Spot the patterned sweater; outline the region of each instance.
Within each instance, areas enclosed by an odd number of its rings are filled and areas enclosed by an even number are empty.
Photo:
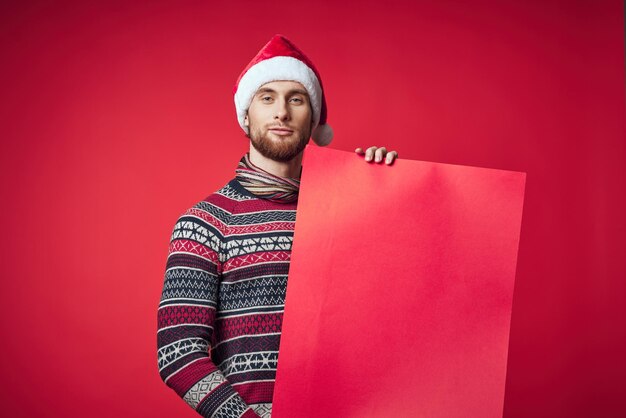
[[[203,417],[270,417],[274,386],[297,201],[287,203],[258,198],[234,179],[221,189],[185,212],[176,222],[171,238],[162,295],[158,311],[158,365],[161,379]]]

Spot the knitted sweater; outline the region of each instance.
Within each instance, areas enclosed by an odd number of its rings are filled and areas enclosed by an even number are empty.
[[[185,212],[176,223],[171,238],[162,295],[158,311],[158,364],[161,379],[203,417],[270,417],[274,386],[297,201],[286,203],[257,198],[234,179],[221,189]]]

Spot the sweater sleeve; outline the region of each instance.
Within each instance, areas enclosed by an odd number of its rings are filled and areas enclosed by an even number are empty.
[[[206,213],[192,207],[180,217],[175,225],[170,241],[163,288],[157,314],[158,329],[157,333],[158,367],[162,380],[203,417],[227,418],[259,417],[233,388],[210,358],[211,342],[213,338],[218,296],[218,289],[221,273],[220,250],[223,240],[223,235],[218,226],[212,224],[210,217]]]

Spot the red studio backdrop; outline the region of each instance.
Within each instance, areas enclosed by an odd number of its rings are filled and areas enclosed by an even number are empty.
[[[248,143],[236,121],[232,89],[239,72],[274,33],[283,33],[304,50],[320,70],[327,94],[329,122],[335,130],[334,149],[351,151],[358,146],[376,145],[398,150],[401,158],[526,172],[527,178],[513,301],[504,403],[504,417],[616,417],[625,415],[626,346],[625,171],[624,5],[622,1],[397,1],[346,3],[319,1],[303,2],[120,2],[50,1],[4,2],[0,6],[0,92],[2,227],[2,287],[0,309],[2,340],[0,362],[2,415],[14,417],[197,416],[158,376],[156,354],[156,310],[161,291],[169,237],[177,215],[230,180]],[[363,228],[399,228],[382,222]]]

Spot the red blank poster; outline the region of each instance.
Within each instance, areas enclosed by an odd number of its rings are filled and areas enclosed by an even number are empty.
[[[366,162],[354,153],[309,146],[305,152],[274,399],[272,418],[303,417],[481,417],[502,417],[512,299],[525,181],[525,173],[399,159],[391,166]]]

